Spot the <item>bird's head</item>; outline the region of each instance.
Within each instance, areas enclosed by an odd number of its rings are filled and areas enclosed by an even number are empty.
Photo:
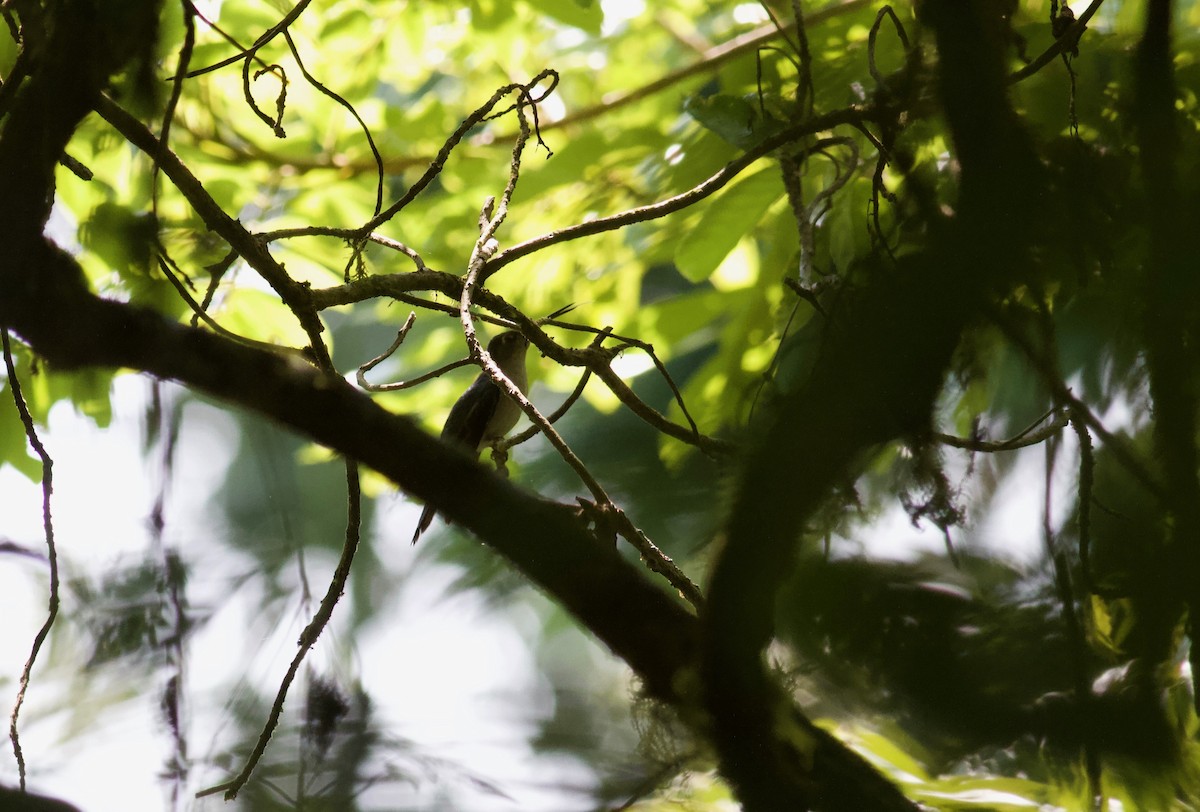
[[[529,344],[528,339],[518,331],[507,331],[492,338],[488,344],[487,351],[502,369],[506,369],[512,364],[523,360]]]

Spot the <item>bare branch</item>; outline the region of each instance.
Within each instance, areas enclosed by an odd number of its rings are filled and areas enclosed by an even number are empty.
[[[872,108],[855,105],[811,118],[793,125],[766,139],[758,146],[732,161],[707,180],[685,192],[662,201],[607,217],[582,223],[528,240],[500,253],[487,264],[483,278],[485,279],[509,263],[552,245],[621,228],[630,224],[653,220],[684,209],[718,191],[756,161],[781,147],[794,142],[805,136],[848,124],[856,124],[871,118],[874,112]]]
[[[398,200],[359,229],[359,235],[364,236],[391,219],[421,193],[440,173],[453,150],[471,129],[491,116],[493,110],[504,97],[515,92],[535,103],[553,91],[559,80],[557,72],[547,68],[525,84],[514,83],[499,88],[490,99],[462,121],[452,134],[445,141],[425,172]],[[537,100],[532,99],[532,89],[548,78],[550,85]]]
[[[785,36],[794,26],[777,27],[774,23],[769,23],[710,49],[698,61],[669,73],[632,91],[612,95],[597,105],[586,108],[559,120],[542,125],[543,131],[562,128],[593,119],[660,92],[694,76],[714,70],[729,61],[744,54],[752,53],[778,37]],[[857,11],[870,5],[870,0],[844,0],[844,1],[818,10],[804,17],[805,25],[811,27],[839,16]]]
[[[236,334],[221,325],[198,303],[172,270],[173,262],[169,262],[165,256],[159,255],[157,259],[161,271],[177,292],[193,311],[195,317],[207,325],[216,332],[230,339],[249,346],[254,346],[264,350],[286,354],[299,358],[306,357],[305,352],[300,349],[267,342],[260,341]]]
[[[990,441],[974,437],[964,438],[942,433],[934,433],[934,439],[946,445],[974,452],[993,453],[1010,451],[1038,444],[1055,436],[1071,422],[1065,412],[1055,410],[1040,418],[1032,425],[1013,437],[1002,441]],[[1052,415],[1054,419],[1041,429],[1034,432],[1034,428]]]
[[[1065,50],[1077,43],[1087,26],[1087,23],[1103,3],[1103,0],[1093,0],[1071,26],[1042,53],[1028,64],[1011,74],[1009,78],[1009,83],[1015,83],[1023,80],[1035,74],[1051,62],[1057,56]]]
[[[50,579],[47,617],[36,634],[21,674],[18,691],[9,718],[9,736],[17,763],[20,789],[24,792],[26,785],[26,765],[19,738],[18,719],[29,684],[33,667],[57,616],[60,602],[58,561],[51,507],[51,496],[53,489],[53,462],[37,433],[33,419],[23,395],[21,383],[16,371],[8,329],[3,327],[0,334],[9,387],[29,444],[41,461],[42,469],[42,505],[43,525]]]
[[[369,371],[395,353],[404,341],[415,321],[416,314],[412,311],[398,332],[395,340],[385,352],[357,368],[356,381],[363,390],[373,392],[381,392],[396,391],[411,388],[435,377],[439,377],[449,371],[472,363],[470,358],[462,359],[443,366],[412,379],[388,384],[372,384],[366,380],[365,373]]]

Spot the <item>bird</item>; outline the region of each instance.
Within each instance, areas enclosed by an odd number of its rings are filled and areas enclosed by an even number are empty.
[[[456,445],[477,456],[482,449],[498,442],[515,426],[521,414],[521,407],[499,388],[486,371],[482,371],[451,408],[441,432],[441,438]],[[526,353],[529,343],[527,338],[518,331],[506,331],[492,338],[486,350],[508,379],[524,394],[527,387]],[[421,535],[431,525],[435,512],[434,506],[426,504],[411,541],[415,545]]]

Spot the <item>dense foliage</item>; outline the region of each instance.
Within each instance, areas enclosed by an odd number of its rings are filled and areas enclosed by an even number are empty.
[[[173,808],[721,808],[733,798],[746,809],[1192,809],[1200,795],[1194,636],[1200,609],[1200,462],[1197,457],[1200,165],[1200,3],[923,0],[919,3],[479,0],[467,4],[353,0],[324,3],[17,0],[3,5],[0,104],[0,314],[7,364],[0,461],[41,486],[57,517],[73,509],[50,495],[55,426],[68,404],[104,431],[125,378],[147,377],[142,454],[156,490],[139,553],[102,565],[74,566],[85,540],[46,529],[46,546],[0,523],[6,553],[47,563],[22,575],[50,591],[53,625],[22,677],[25,652],[8,653],[2,675],[18,700],[5,779],[86,804],[87,793],[35,779],[69,768],[70,750],[21,748],[18,733],[67,705],[63,742],[96,736],[134,696],[152,697]],[[461,721],[448,757],[407,731],[403,673],[470,648],[454,638],[385,659],[363,653],[427,609],[398,614],[398,596],[473,601],[491,633],[513,640],[531,666],[505,735],[524,756],[465,765],[495,719]],[[445,368],[507,326],[529,337],[533,435],[513,447],[502,477],[433,437],[470,375]],[[408,547],[418,508],[394,489],[436,506],[448,523]],[[250,616],[234,639],[218,619],[235,604]],[[221,469],[218,483],[188,483],[181,469]],[[92,515],[90,546],[106,544],[106,516]],[[539,782],[496,775],[520,760]],[[274,636],[285,653],[267,662],[261,639]]]

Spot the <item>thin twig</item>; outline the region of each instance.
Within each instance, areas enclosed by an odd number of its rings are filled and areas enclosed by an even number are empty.
[[[1055,374],[1052,366],[1001,310],[990,308],[989,313],[992,322],[998,326],[1009,341],[1019,349],[1039,375],[1057,403],[1089,428],[1111,452],[1114,458],[1132,474],[1136,480],[1163,504],[1167,503],[1166,491],[1163,485],[1133,450],[1121,439],[1108,430],[1084,402],[1078,399],[1060,377]]]
[[[491,197],[484,205],[480,220],[481,228],[470,258],[459,304],[459,316],[470,352],[501,391],[514,400],[578,476],[598,504],[615,518],[622,535],[639,551],[651,570],[661,574],[699,611],[703,603],[702,591],[644,533],[633,525],[549,421],[503,372],[477,338],[471,313],[472,297],[482,272],[497,246],[495,234],[507,215],[507,208],[519,176],[521,152],[531,133],[520,105],[516,110],[522,131],[514,146],[508,182],[494,210]]]
[[[406,338],[409,331],[415,322],[416,313],[412,312],[397,334],[396,338],[386,351],[359,367],[356,376],[356,381],[364,391],[379,392],[397,391],[414,387],[428,380],[438,377],[452,370],[472,363],[470,358],[462,359],[443,366],[412,379],[386,384],[373,384],[366,380],[365,373],[369,371],[395,353]]]
[[[871,75],[879,86],[886,85],[885,79],[880,72],[876,64],[875,49],[878,32],[885,17],[890,17],[907,56],[910,49],[909,39],[904,27],[890,5],[885,5],[879,9],[868,35],[868,68]]]
[[[376,164],[377,173],[376,196],[374,207],[374,213],[378,215],[382,207],[383,192],[385,179],[383,159],[376,145],[370,129],[351,103],[337,93],[327,87],[309,73],[292,38],[290,30],[285,28],[282,33],[289,48],[303,76],[310,85],[348,111],[358,123],[367,141],[368,145]]]
[[[789,45],[794,52],[799,53],[800,48],[790,35],[789,30],[792,26],[780,20],[771,6],[768,0],[760,0],[760,5],[767,15],[776,30],[776,35],[783,38],[785,42]],[[763,49],[769,47],[764,45]]]
[[[80,161],[69,154],[64,152],[58,162],[83,181],[91,181],[94,177],[94,172]]]
[[[823,216],[833,197],[849,180],[857,168],[859,156],[857,146],[849,136],[827,139],[823,139],[809,148],[808,152],[820,154],[828,159],[834,168],[834,178],[829,184],[814,195],[812,201],[805,205],[799,196],[800,185],[798,175],[795,187],[797,192],[793,206],[798,220],[800,235],[800,259],[798,274],[800,283],[811,283],[815,276],[815,249],[816,225]],[[844,146],[852,153],[844,171],[840,162],[826,151],[830,146]]]
[[[308,356],[304,350],[242,336],[231,331],[224,327],[202,308],[172,270],[174,262],[164,255],[159,254],[157,258],[161,272],[193,311],[195,317],[211,328],[215,332],[241,344],[269,351],[303,358]]]
[[[8,328],[0,328],[0,335],[10,391],[30,446],[41,460],[42,466],[41,480],[43,525],[50,579],[47,616],[35,637],[21,674],[18,691],[10,716],[9,735],[18,767],[19,787],[24,792],[26,785],[26,765],[19,738],[18,719],[30,681],[32,669],[54,623],[59,609],[59,570],[51,508],[51,496],[53,489],[53,461],[39,438],[32,416],[25,401],[13,358]]]
[[[340,597],[344,591],[358,543],[361,529],[361,493],[357,463],[346,460],[347,518],[345,538],[341,554],[325,595],[317,611],[298,639],[298,648],[278,689],[267,720],[257,742],[240,773],[233,780],[197,792],[197,798],[224,792],[225,800],[233,800],[249,779],[265,750],[281,717],[284,701],[301,664],[327,624]]]
[[[194,78],[201,75],[218,70],[242,60],[249,62],[252,58],[257,59],[257,52],[294,23],[310,4],[312,0],[300,0],[297,4],[277,23],[257,38],[254,44],[238,53],[203,68],[190,71],[185,78]]]
[[[183,41],[178,52],[176,70],[171,82],[171,91],[161,121],[158,140],[165,145],[170,143],[170,131],[179,100],[182,94],[184,76],[190,62],[195,42],[195,10],[189,0],[181,0],[182,14],[185,28]],[[157,156],[151,156],[152,164],[151,186],[152,192],[152,209],[156,223],[158,218],[158,182],[160,171],[160,166]]]
[[[316,237],[320,236],[335,237],[349,241],[360,239],[361,235],[358,229],[317,226],[304,226],[256,233],[256,237],[265,243],[298,237]],[[429,270],[420,254],[416,250],[403,243],[381,234],[373,232],[366,237],[366,241],[373,242],[404,254],[412,260],[417,270]]]
[[[566,413],[582,395],[592,374],[591,369],[585,369],[574,389],[557,409],[546,417],[547,422],[553,424],[563,417]],[[540,432],[540,427],[535,424],[528,427],[519,433],[496,444],[497,449],[503,451],[527,441]]]
[[[1021,81],[1035,74],[1052,61],[1070,45],[1078,42],[1079,38],[1087,27],[1087,23],[1100,7],[1104,0],[1093,0],[1076,21],[1041,54],[1028,64],[1013,73],[1009,77],[1009,83],[1015,83]]]
[[[581,396],[592,374],[590,369],[586,368],[575,388],[559,407],[545,419],[552,425],[565,414]],[[541,431],[537,424],[533,424],[518,434],[497,444],[498,449],[505,450],[525,442]],[[602,332],[593,339],[592,346],[599,347],[609,333]]]
[[[276,98],[276,114],[274,119],[261,109],[254,98],[251,86],[250,60],[248,58],[243,64],[242,78],[244,99],[253,112],[266,124],[271,128],[274,135],[278,138],[286,138],[286,132],[282,125],[282,121],[285,110],[288,84],[287,74],[283,67],[277,64],[272,64],[255,72],[252,77],[254,82],[267,73],[276,74],[280,83],[280,88]]]
[[[216,21],[207,16],[189,0],[185,0],[191,14],[203,21],[208,28],[214,31],[227,42],[237,48],[240,53],[230,58],[223,64],[215,66],[209,66],[187,74],[182,78],[194,78],[203,74],[232,63],[248,56],[258,62],[261,67],[266,67],[266,63],[257,54],[257,49],[252,50],[242,45],[234,36],[229,33]],[[170,78],[174,81],[174,77]]]
[[[871,119],[875,112],[874,107],[853,105],[787,127],[732,161],[708,179],[690,190],[656,203],[628,210],[615,215],[585,222],[533,238],[500,253],[487,263],[484,278],[489,277],[503,266],[549,246],[621,228],[631,224],[653,220],[684,209],[711,195],[726,185],[753,163],[780,148],[808,135],[849,124],[855,124]]]
[[[1041,417],[1030,426],[1015,436],[1004,441],[989,441],[974,437],[964,438],[942,433],[934,433],[934,439],[943,444],[973,452],[992,453],[1011,451],[1041,443],[1055,436],[1071,422],[1065,412],[1055,409]],[[1033,429],[1053,414],[1053,420],[1041,429],[1034,432]]]
[[[681,390],[659,357],[650,343],[641,340],[615,335],[611,336],[624,344],[644,351],[650,358],[655,367],[671,391],[675,401],[689,425],[695,438],[701,437],[698,425],[688,409]]]
[[[454,148],[471,129],[488,118],[497,104],[506,96],[515,92],[527,97],[534,103],[547,97],[558,84],[559,76],[555,70],[545,69],[527,83],[513,83],[499,88],[486,103],[465,118],[443,144],[425,172],[396,202],[362,226],[358,231],[361,239],[392,218],[422,192],[440,173]],[[532,99],[532,89],[548,78],[551,85],[536,99]]]
[[[791,4],[797,37],[797,51],[800,62],[800,74],[798,84],[796,100],[798,114],[805,117],[811,116],[815,100],[815,89],[812,71],[812,61],[806,27],[806,19],[802,12],[800,0],[791,0]]]
[[[1093,444],[1085,423],[1081,416],[1071,412],[1070,422],[1079,442],[1078,509],[1078,540],[1081,577],[1085,591],[1091,592],[1091,565],[1090,560],[1091,548],[1091,504],[1093,496],[1095,460]]]

